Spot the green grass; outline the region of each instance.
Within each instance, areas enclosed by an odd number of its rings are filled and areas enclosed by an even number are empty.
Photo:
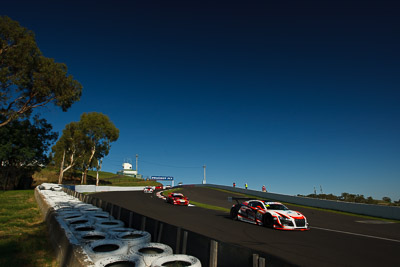
[[[99,178],[102,179],[108,179],[113,178],[119,175],[116,175],[118,174],[108,172],[100,171],[99,172]],[[97,173],[96,171],[89,170],[88,173],[88,175],[95,177],[96,177]]]
[[[210,205],[198,202],[197,202],[190,200],[190,204],[192,204],[198,207],[207,209],[220,211],[228,213],[230,213],[230,209],[225,208],[217,206]]]
[[[109,172],[99,171],[99,185],[114,186],[154,186],[161,185],[161,183],[152,180],[148,180],[121,175]],[[33,177],[35,186],[44,183],[58,183],[58,174],[59,170],[54,167],[46,167],[40,171],[35,173]],[[77,171],[73,172],[66,172],[64,175],[63,184],[80,184],[81,178],[81,173]],[[87,184],[93,185],[96,184],[96,180],[97,172],[89,169],[87,179]]]
[[[177,187],[179,188],[168,189],[170,190],[165,190],[163,191],[163,195],[166,196],[170,193],[175,192],[180,192],[185,188]]]
[[[23,190],[19,191],[12,191],[0,192],[0,266],[26,266],[30,267],[43,266],[57,266],[53,251],[48,241],[46,224],[43,221],[35,199],[33,190]]]

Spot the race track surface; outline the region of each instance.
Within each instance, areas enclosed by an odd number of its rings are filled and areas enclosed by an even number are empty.
[[[300,266],[400,266],[400,223],[389,223],[384,221],[367,219],[363,217],[352,216],[312,209],[287,205],[291,209],[299,211],[306,216],[311,227],[310,231],[281,231],[237,221],[230,220],[228,213],[195,207],[189,207],[173,206],[156,197],[155,193],[149,194],[137,191],[135,192],[107,192],[94,194],[94,196],[149,217],[222,241],[232,243],[277,256]],[[180,191],[194,201],[221,207],[230,208],[233,203],[227,201],[228,196],[235,196],[235,194],[203,187],[185,187]]]

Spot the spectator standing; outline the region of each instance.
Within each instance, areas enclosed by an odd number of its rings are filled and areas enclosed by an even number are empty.
[[[262,187],[262,192],[266,192],[266,188],[264,184]]]
[[[245,183],[245,189],[249,188],[248,187],[247,183]]]
[[[233,184],[233,187],[237,186],[236,185],[235,181]]]

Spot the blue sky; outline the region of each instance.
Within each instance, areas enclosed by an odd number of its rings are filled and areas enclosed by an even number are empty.
[[[60,134],[66,124],[78,120],[83,112],[101,112],[109,116],[120,131],[120,136],[103,163],[103,171],[115,172],[121,169],[124,160],[135,161],[135,155],[139,153],[139,172],[145,176],[174,176],[176,183],[201,183],[205,164],[208,183],[243,186],[247,182],[250,189],[259,189],[265,184],[268,191],[292,195],[313,193],[314,188],[338,195],[345,192],[380,198],[388,196],[395,200],[400,200],[400,110],[399,67],[400,28],[399,7],[395,1],[289,1],[160,1],[23,1],[2,1],[0,14],[9,16],[35,33],[37,42],[44,55],[67,64],[69,71],[84,87],[82,99],[65,113],[51,106],[40,111]]]

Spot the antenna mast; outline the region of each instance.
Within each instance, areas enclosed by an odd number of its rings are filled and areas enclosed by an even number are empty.
[[[204,175],[203,182],[201,183],[206,184],[206,165],[203,165],[204,173]]]

